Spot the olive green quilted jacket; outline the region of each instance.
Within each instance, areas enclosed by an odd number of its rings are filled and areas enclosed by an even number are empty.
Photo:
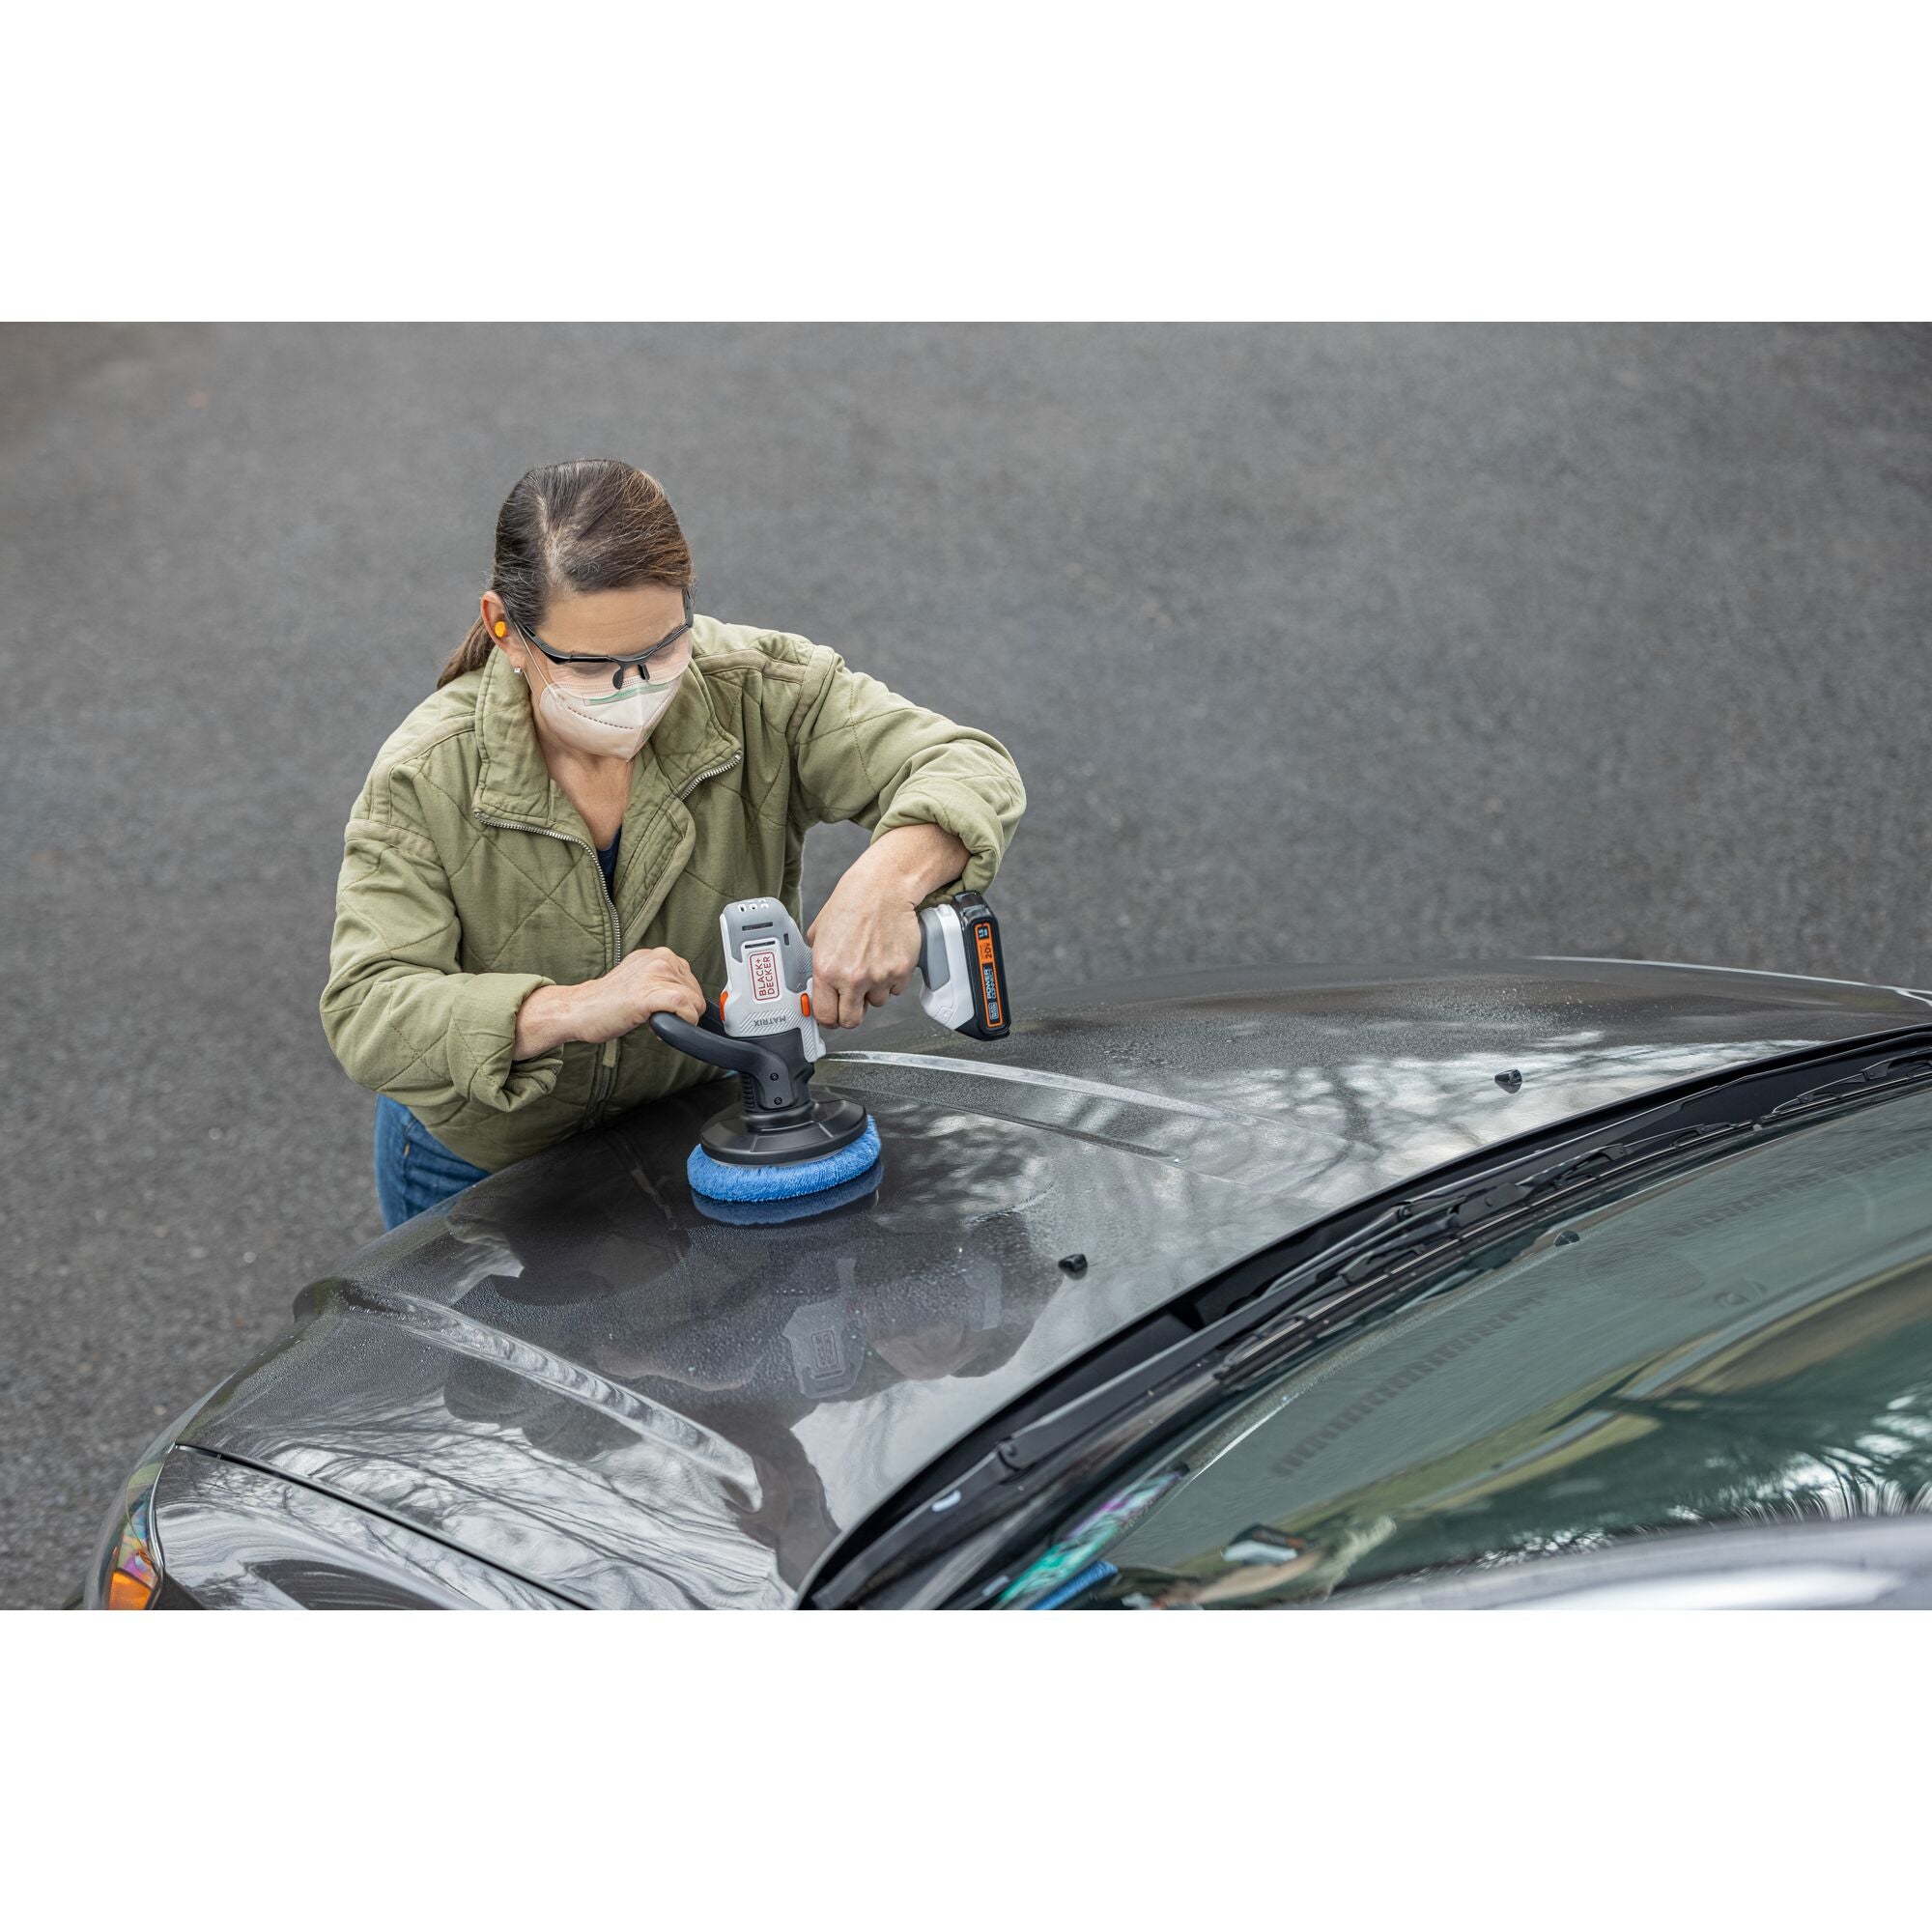
[[[696,617],[692,667],[634,765],[611,903],[585,823],[546,769],[524,690],[501,652],[423,700],[381,749],[347,826],[322,1020],[332,1050],[354,1079],[405,1104],[457,1155],[492,1171],[633,1107],[719,1074],[640,1030],[600,1046],[575,1042],[529,1061],[511,1061],[517,1009],[533,988],[599,978],[627,951],[664,945],[686,959],[709,994],[724,983],[718,914],[732,899],[775,894],[798,920],[803,838],[811,823],[853,819],[878,836],[905,823],[933,822],[954,833],[971,853],[964,873],[921,903],[991,883],[1026,801],[1014,761],[995,738],[917,706],[804,638]]]

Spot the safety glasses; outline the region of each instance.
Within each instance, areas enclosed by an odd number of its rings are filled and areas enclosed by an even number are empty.
[[[598,656],[558,651],[519,624],[519,633],[552,664],[559,668],[565,680],[587,690],[601,688],[607,681],[614,692],[623,690],[625,670],[634,669],[641,686],[662,685],[683,669],[690,659],[693,623],[691,592],[688,586],[683,591],[684,620],[670,634],[640,653],[618,656]]]

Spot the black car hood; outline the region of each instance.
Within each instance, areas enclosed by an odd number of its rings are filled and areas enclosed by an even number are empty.
[[[683,1170],[699,1124],[731,1092],[711,1082],[504,1171],[373,1244],[301,1297],[297,1333],[219,1391],[183,1438],[378,1510],[580,1603],[597,1605],[785,1605],[830,1544],[960,1435],[1057,1366],[1208,1275],[1334,1209],[1452,1159],[1570,1116],[1724,1067],[1926,1019],[1932,995],[1857,984],[1619,961],[1524,960],[1492,965],[1226,973],[1084,990],[1037,1008],[995,1045],[935,1031],[911,1004],[821,1064],[818,1079],[863,1099],[885,1145],[877,1190],[810,1217],[772,1226],[724,1225],[696,1208]]]

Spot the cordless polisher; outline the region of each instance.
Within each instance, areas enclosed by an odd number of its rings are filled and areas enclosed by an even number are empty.
[[[697,1025],[660,1011],[649,1022],[659,1038],[696,1058],[740,1073],[740,1095],[704,1125],[687,1165],[694,1192],[725,1203],[775,1203],[834,1189],[867,1173],[881,1154],[877,1126],[859,1103],[833,1091],[811,1092],[814,1065],[826,1050],[813,1011],[810,951],[781,900],[767,895],[727,905],[720,917],[727,983]],[[998,923],[981,894],[967,891],[922,911],[919,966],[921,1007],[938,1023],[979,1039],[999,1039],[1011,1030]]]

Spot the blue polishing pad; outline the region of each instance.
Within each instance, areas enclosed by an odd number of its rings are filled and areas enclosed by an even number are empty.
[[[694,1191],[694,1205],[707,1219],[741,1227],[771,1227],[825,1215],[855,1202],[867,1201],[875,1195],[883,1178],[884,1166],[882,1159],[857,1177],[807,1196],[776,1201],[723,1201]]]
[[[700,1144],[693,1149],[686,1169],[693,1191],[718,1200],[735,1202],[772,1202],[814,1194],[858,1176],[881,1156],[881,1143],[875,1123],[868,1115],[863,1134],[857,1140],[828,1155],[810,1159],[762,1165],[747,1165],[718,1161]]]

